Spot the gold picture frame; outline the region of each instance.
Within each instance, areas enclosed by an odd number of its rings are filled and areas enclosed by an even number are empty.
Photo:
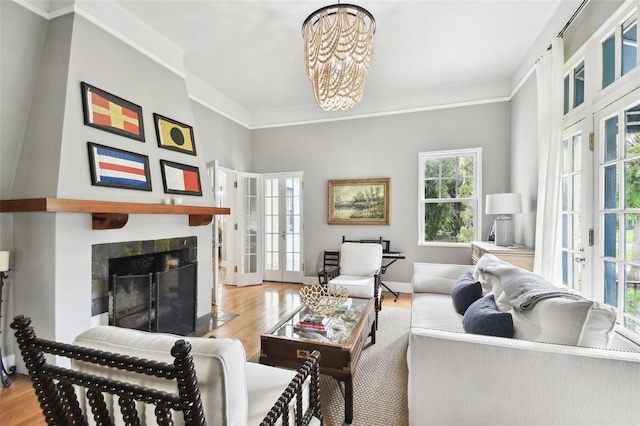
[[[390,178],[374,178],[370,179],[328,180],[328,224],[357,225],[390,225]]]

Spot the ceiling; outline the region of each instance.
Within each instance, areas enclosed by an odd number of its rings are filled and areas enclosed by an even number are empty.
[[[352,2],[369,10],[375,18],[377,27],[372,65],[366,81],[363,103],[350,113],[371,112],[365,105],[376,104],[376,108],[399,109],[420,107],[421,95],[463,87],[498,86],[505,96],[509,94],[509,80],[546,24],[564,0],[433,0],[425,1],[356,0]],[[310,13],[333,2],[313,0],[280,1],[276,0],[249,1],[245,0],[113,0],[119,5],[173,42],[184,51],[184,65],[186,72],[200,80],[253,115],[269,111],[272,117],[299,109],[317,110],[308,78],[305,73],[301,24]]]

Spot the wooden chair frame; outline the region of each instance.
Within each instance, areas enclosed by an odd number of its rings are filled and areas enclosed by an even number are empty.
[[[88,413],[83,413],[76,392],[76,388],[86,388],[87,400],[97,425],[111,425],[116,413],[110,413],[104,399],[104,394],[117,395],[122,419],[128,425],[140,425],[141,421],[136,408],[136,401],[154,405],[157,425],[174,425],[171,410],[183,412],[185,425],[207,425],[189,342],[179,338],[171,350],[174,361],[173,365],[165,363],[97,350],[38,338],[31,326],[31,318],[20,315],[15,317],[11,325],[13,329],[28,372],[48,425],[87,424]],[[289,403],[296,397],[296,425],[308,425],[314,416],[322,421],[319,398],[319,352],[314,350],[262,422],[260,426],[272,426],[282,416],[282,425],[289,425]],[[177,394],[170,393],[49,364],[43,353],[51,354],[120,370],[176,381]],[[310,375],[309,399],[310,403],[307,411],[303,414],[303,384]]]

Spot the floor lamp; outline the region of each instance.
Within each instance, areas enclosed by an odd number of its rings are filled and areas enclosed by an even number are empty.
[[[522,213],[522,201],[520,193],[502,193],[500,194],[491,194],[486,196],[486,214],[498,215],[495,224],[495,244],[499,246],[513,246],[513,224],[510,215],[513,214]]]
[[[9,265],[9,251],[0,251],[0,379],[4,387],[8,387],[11,385],[11,381],[8,377],[16,371],[16,366],[10,367],[8,371],[5,367],[2,356],[2,311],[2,290],[4,286],[4,282],[8,277],[7,272],[10,270]]]

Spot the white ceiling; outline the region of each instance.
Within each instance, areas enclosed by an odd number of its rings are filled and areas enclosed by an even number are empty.
[[[376,103],[394,109],[420,107],[420,94],[470,87],[488,86],[499,87],[508,95],[510,78],[561,2],[580,3],[574,0],[430,0],[426,1],[352,0],[356,4],[369,10],[375,18],[377,27],[372,65],[366,81],[363,103],[351,112],[372,112],[364,105]],[[264,0],[258,1],[236,0],[115,0],[116,3],[163,35],[184,51],[184,66],[186,71],[255,116],[267,112],[276,118],[278,111],[289,112],[298,109],[317,110],[308,78],[305,73],[301,27],[303,21],[311,12],[334,2],[323,0]]]

